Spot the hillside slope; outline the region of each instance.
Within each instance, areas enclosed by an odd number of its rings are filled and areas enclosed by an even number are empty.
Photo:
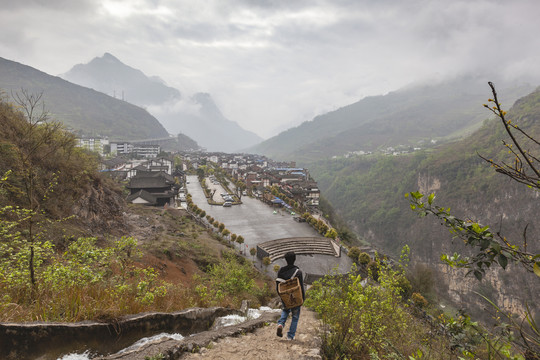
[[[29,121],[21,109],[0,98],[0,226],[0,308],[9,310],[0,312],[0,322],[33,321],[80,321],[90,319],[114,319],[119,316],[150,311],[174,311],[193,306],[239,306],[242,299],[249,299],[254,304],[265,304],[271,295],[266,277],[255,269],[251,261],[244,259],[224,237],[213,232],[199,216],[182,209],[148,207],[125,203],[123,190],[105,173],[99,172],[96,155],[76,146],[75,137],[55,121]],[[220,284],[228,278],[243,285],[224,288]],[[204,285],[204,293],[196,291]],[[143,290],[147,296],[141,296]]]
[[[418,217],[410,210],[408,201],[403,195],[408,192],[436,193],[436,205],[452,208],[452,214],[464,218],[471,218],[482,223],[503,234],[515,244],[522,245],[523,229],[527,226],[528,251],[540,250],[540,227],[535,219],[538,206],[537,193],[496,172],[476,154],[501,161],[512,161],[500,140],[508,138],[499,122],[492,120],[485,122],[482,128],[464,140],[434,149],[401,156],[365,156],[349,159],[325,160],[310,165],[310,171],[318,182],[323,194],[355,231],[367,240],[390,254],[397,255],[404,244],[409,244],[414,262],[429,264],[440,271],[446,282],[446,287],[439,285],[441,291],[458,303],[466,303],[480,307],[480,298],[471,292],[479,291],[514,311],[522,311],[526,302],[532,303],[540,291],[539,284],[514,268],[511,273],[493,270],[487,283],[479,284],[474,280],[463,280],[463,274],[456,278],[441,264],[439,258],[441,254],[463,250],[458,242],[452,241],[452,235],[435,219]],[[506,117],[534,136],[540,138],[540,89],[517,101]],[[505,93],[499,91],[499,96],[505,101]],[[532,152],[539,147],[530,147]]]
[[[112,139],[130,140],[167,137],[168,133],[158,120],[152,116],[145,110],[132,104],[111,97],[97,91],[74,84],[57,77],[52,76],[31,67],[5,59],[0,58],[0,86],[8,95],[22,89],[34,94],[42,93],[46,109],[56,119],[62,122],[68,127],[85,135],[99,136],[107,136]]]
[[[250,149],[250,151],[279,159],[294,159],[300,162],[308,162],[333,156],[338,156],[350,151],[372,151],[383,148],[401,145],[413,147],[423,147],[432,140],[445,140],[459,137],[476,129],[487,116],[481,104],[485,101],[486,82],[480,79],[471,77],[463,77],[449,81],[417,86],[411,86],[385,95],[368,97],[350,105],[320,116],[295,128],[290,129]],[[509,103],[533,90],[529,84],[508,84],[500,88],[504,90]]]

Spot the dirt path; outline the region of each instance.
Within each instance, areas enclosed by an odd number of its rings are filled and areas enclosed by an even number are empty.
[[[220,359],[228,360],[232,359],[239,360],[274,360],[293,359],[298,360],[321,359],[318,332],[319,321],[315,318],[315,313],[304,307],[302,310],[295,339],[296,340],[290,341],[285,340],[276,336],[276,323],[274,322],[255,331],[238,337],[227,337],[211,343],[205,348],[201,349],[200,353],[186,353],[181,358],[182,360],[209,359],[216,360]],[[290,323],[290,317],[285,327],[284,336],[286,336],[286,332]]]

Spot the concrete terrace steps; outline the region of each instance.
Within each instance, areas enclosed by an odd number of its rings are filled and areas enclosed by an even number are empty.
[[[268,255],[272,262],[284,256],[288,251],[293,251],[297,254],[301,254],[305,255],[310,254],[319,254],[339,257],[341,255],[335,250],[340,247],[336,247],[331,239],[319,237],[299,237],[297,238],[287,238],[268,241],[257,246],[258,249],[257,254],[260,259]]]

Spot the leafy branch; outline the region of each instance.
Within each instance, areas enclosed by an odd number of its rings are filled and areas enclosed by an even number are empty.
[[[511,243],[503,236],[499,232],[495,233],[491,232],[488,226],[484,226],[477,222],[470,220],[466,220],[456,217],[450,213],[450,209],[433,205],[435,194],[430,194],[427,198],[427,202],[423,201],[424,195],[419,192],[412,192],[405,195],[410,198],[410,208],[420,216],[432,215],[438,218],[444,226],[446,226],[454,236],[461,239],[465,245],[476,249],[475,254],[470,257],[465,257],[456,253],[449,255],[445,254],[441,255],[441,260],[454,267],[466,268],[470,269],[468,274],[472,273],[478,280],[481,280],[487,270],[495,263],[506,269],[509,262],[515,262],[520,264],[528,271],[533,272],[540,277],[540,254],[532,254]]]
[[[441,256],[442,260],[452,266],[469,268],[476,278],[480,280],[491,265],[496,262],[505,270],[509,262],[517,262],[528,271],[534,272],[540,278],[540,254],[534,254],[527,251],[527,226],[523,232],[523,247],[512,244],[499,232],[494,233],[490,231],[488,226],[483,226],[477,222],[470,220],[464,220],[451,215],[450,209],[433,205],[435,194],[429,195],[426,204],[422,199],[425,195],[418,192],[411,192],[405,196],[410,196],[410,202],[411,209],[421,216],[429,214],[436,216],[444,226],[448,227],[455,237],[462,239],[465,245],[476,248],[476,253],[471,257],[463,257],[458,254]],[[512,142],[503,141],[503,144],[514,157],[514,161],[510,163],[502,161],[498,163],[479,154],[481,158],[491,164],[497,172],[501,173],[520,183],[524,184],[531,188],[540,189],[540,159],[524,149],[523,145],[515,135],[522,134],[530,143],[540,146],[540,142],[506,117],[507,113],[503,110],[493,83],[489,82],[493,97],[487,100],[490,104],[483,105],[499,118]]]
[[[510,136],[511,144],[503,140],[503,144],[514,157],[514,161],[511,163],[502,162],[498,163],[479,154],[481,158],[491,164],[497,172],[505,175],[518,182],[526,185],[532,188],[540,189],[540,160],[529,151],[524,150],[523,147],[517,139],[514,132],[518,132],[535,145],[540,146],[540,142],[535,139],[524,130],[510,120],[506,118],[507,112],[502,109],[493,83],[489,81],[489,85],[492,91],[493,97],[487,101],[493,104],[484,104],[484,106],[496,115],[502,123],[506,132]]]

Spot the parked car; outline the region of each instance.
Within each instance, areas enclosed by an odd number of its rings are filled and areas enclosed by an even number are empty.
[[[223,207],[231,207],[232,205],[233,204],[229,201],[227,201],[223,203]]]
[[[299,216],[295,216],[294,218],[293,216],[293,220],[299,222],[299,223],[303,222],[307,222],[305,221],[307,220]]]

